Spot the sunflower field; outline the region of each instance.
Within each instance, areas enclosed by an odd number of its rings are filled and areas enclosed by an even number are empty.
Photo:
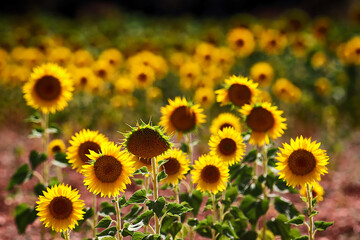
[[[341,20],[325,16],[314,17],[299,9],[287,10],[275,17],[265,18],[248,14],[233,15],[226,18],[158,17],[120,11],[114,8],[107,8],[97,16],[84,13],[73,19],[45,14],[0,17],[0,124],[1,181],[0,231],[1,239],[29,239],[158,240],[199,239],[226,240],[230,239],[269,240],[360,239],[360,182],[358,160],[360,130],[360,5],[354,5]]]

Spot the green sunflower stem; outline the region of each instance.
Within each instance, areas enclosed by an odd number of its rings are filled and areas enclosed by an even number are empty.
[[[43,131],[43,153],[47,154],[48,141],[49,137],[48,131],[47,131],[49,123],[49,113],[45,113],[44,116],[44,118],[42,122]],[[49,166],[47,161],[45,161],[43,165],[43,173],[44,185],[46,186],[48,185],[49,171]]]
[[[68,229],[64,231],[64,234],[65,240],[70,240],[70,230]]]
[[[262,160],[263,166],[263,173],[264,177],[266,177],[268,172],[268,167],[267,169],[268,162],[267,155],[266,144],[264,144],[262,148],[263,162]],[[266,218],[266,212],[263,217],[263,230],[262,239],[264,240],[268,239],[266,237],[266,232],[267,228],[266,223],[267,219]],[[264,199],[267,199],[267,190],[266,185],[267,184],[263,183],[263,195]]]
[[[97,221],[98,217],[97,218],[97,213],[96,194],[93,194],[93,208],[94,212],[93,221],[93,227],[92,225],[93,229],[92,228],[93,232],[93,237],[96,238],[97,231],[96,230]]]
[[[193,165],[193,158],[192,154],[193,152],[192,145],[191,141],[192,141],[191,137],[191,133],[188,133],[186,136],[186,144],[187,144],[189,149],[188,150],[188,155],[190,159],[190,163],[192,167]],[[194,190],[192,179],[190,175],[189,176],[189,192],[191,195]],[[190,225],[189,227],[189,236],[190,240],[193,240],[194,238],[194,232],[192,227]]]
[[[149,177],[145,175],[144,177],[144,181],[146,194],[147,195],[149,191]],[[148,232],[147,231],[147,225],[145,225],[144,228],[144,233]]]
[[[309,223],[308,232],[309,236],[309,240],[314,240],[314,235],[313,228],[314,230],[313,216],[311,216],[313,211],[312,202],[312,193],[310,187],[310,186],[307,182],[306,184],[307,196],[308,204],[307,202],[308,207],[309,221],[310,221]]]
[[[152,165],[153,179],[153,184],[154,200],[155,202],[158,198],[158,180],[157,182],[158,170],[157,165],[156,158],[152,158],[151,161]],[[160,222],[158,217],[155,213],[155,232],[156,234],[160,234]]]
[[[214,218],[214,225],[217,220],[216,204],[215,194],[213,193],[211,193],[212,203],[212,210]],[[212,227],[211,231],[212,235],[212,239],[215,240],[216,240],[215,231]]]
[[[219,218],[219,221],[223,222],[221,221],[223,221],[224,205],[224,204],[220,202]],[[221,200],[225,200],[225,196],[226,192],[225,189],[222,193],[222,195]]]
[[[122,234],[120,232],[122,227],[121,224],[121,220],[120,209],[118,201],[119,201],[118,195],[116,195],[115,200],[116,215],[117,219],[116,224],[118,239],[118,240],[122,240],[123,238]]]

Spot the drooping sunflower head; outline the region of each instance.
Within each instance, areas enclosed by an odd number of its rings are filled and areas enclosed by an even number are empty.
[[[178,184],[180,180],[184,179],[186,174],[190,169],[189,164],[190,166],[190,161],[187,155],[179,149],[175,148],[173,148],[157,158],[157,161],[166,160],[168,160],[160,167],[160,171],[165,170],[167,177],[162,181],[174,185]]]
[[[323,201],[323,197],[325,192],[322,186],[317,182],[312,182],[314,183],[310,186],[312,189],[312,196],[313,198],[317,197],[317,202]],[[300,193],[301,196],[306,197],[307,195],[307,191],[306,186],[302,186],[299,193]]]
[[[209,146],[211,151],[210,154],[215,155],[224,163],[231,166],[236,163],[241,161],[245,153],[246,146],[243,141],[243,139],[240,132],[238,132],[231,127],[226,127],[221,130],[216,134],[215,134],[210,137]]]
[[[178,132],[178,138],[181,138],[182,134],[193,131],[196,127],[205,122],[205,115],[201,113],[204,111],[198,105],[194,105],[190,102],[189,102],[184,98],[177,97],[173,100],[169,99],[169,103],[166,107],[162,107],[161,110],[162,115],[161,120],[159,124],[165,128],[166,132],[171,133]]]
[[[78,221],[83,219],[84,212],[83,208],[85,205],[82,200],[78,199],[80,198],[78,191],[79,190],[71,189],[71,186],[62,184],[60,185],[56,185],[50,188],[43,192],[43,196],[39,196],[39,201],[35,202],[37,203],[36,210],[38,211],[38,215],[45,226],[46,227],[51,227],[53,231],[60,232],[64,231],[68,229],[74,229],[78,222]]]
[[[100,154],[90,150],[90,154],[86,155],[93,161],[89,164],[84,166],[81,172],[85,177],[84,184],[88,187],[89,191],[95,194],[101,194],[101,197],[106,196],[110,197],[118,195],[126,189],[126,185],[131,183],[130,177],[134,171],[134,167],[133,160],[130,154],[125,151],[121,151],[121,147],[117,145],[112,142],[106,143],[101,145]]]
[[[223,106],[229,104],[239,107],[241,107],[246,104],[250,104],[254,102],[255,99],[258,92],[257,88],[258,84],[247,78],[243,77],[232,76],[225,80],[225,87],[221,89],[215,91],[216,95],[217,95],[216,100],[222,104],[219,105]]]
[[[236,116],[230,113],[221,113],[215,118],[213,120],[210,127],[210,133],[214,135],[218,133],[218,131],[222,130],[227,127],[231,127],[234,128],[235,131],[240,132],[241,132],[242,128],[241,126],[240,119]]]
[[[229,45],[235,52],[239,57],[246,57],[248,56],[254,51],[255,47],[255,42],[253,34],[251,31],[245,28],[237,28],[230,31],[227,36],[227,40]]]
[[[101,144],[108,142],[107,137],[97,131],[92,131],[88,129],[84,129],[79,132],[75,134],[69,142],[71,146],[68,147],[67,152],[67,158],[73,169],[76,169],[77,172],[80,172],[82,168],[85,164],[88,164],[90,160],[87,155],[92,151],[99,153]]]
[[[60,139],[53,139],[48,145],[48,154],[49,156],[53,156],[58,152],[65,152],[66,149],[64,141]]]
[[[251,67],[250,72],[251,78],[260,85],[260,86],[265,87],[269,86],[272,81],[274,77],[274,71],[272,67],[269,63],[265,62],[258,62]]]
[[[152,126],[149,122],[148,124],[142,123],[142,124],[132,128],[129,132],[125,134],[125,140],[124,144],[128,152],[138,157],[146,159],[156,157],[162,154],[171,148],[171,142],[169,141],[170,137],[165,135],[162,129],[158,126]]]
[[[329,159],[327,155],[325,150],[320,149],[320,143],[316,143],[316,141],[311,142],[311,138],[304,138],[302,136],[295,138],[295,142],[292,138],[289,146],[288,142],[283,144],[283,148],[279,148],[279,152],[276,158],[278,161],[276,169],[279,170],[279,174],[280,178],[287,181],[287,185],[298,186],[305,186],[305,184],[313,184],[313,182],[321,180],[321,175],[327,173],[327,165]]]
[[[35,68],[31,74],[29,80],[23,87],[24,97],[28,105],[36,109],[40,109],[44,113],[54,113],[62,110],[68,105],[68,101],[72,99],[73,83],[67,71],[61,67],[55,64],[51,63],[47,63]]]
[[[246,117],[245,121],[248,127],[251,131],[251,135],[249,141],[250,144],[261,146],[265,144],[269,144],[269,138],[274,140],[282,135],[287,127],[286,122],[285,124],[286,119],[281,116],[284,111],[278,110],[277,106],[272,106],[271,103],[265,102],[262,103],[242,106],[244,107],[238,111]]]
[[[216,194],[217,192],[225,190],[229,175],[229,170],[226,164],[223,164],[217,156],[213,155],[201,155],[194,165],[194,169],[191,171],[193,182],[198,185],[195,187],[202,192],[208,191]]]

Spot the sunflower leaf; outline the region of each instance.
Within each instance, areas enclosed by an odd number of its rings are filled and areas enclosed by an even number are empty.
[[[307,236],[302,236],[295,238],[295,240],[307,240],[310,238]]]
[[[276,198],[275,196],[274,205],[276,210],[280,213],[284,214],[290,219],[291,219],[299,215],[299,213],[300,213],[292,203],[288,200],[282,197],[277,196]]]
[[[141,232],[135,232],[132,236],[132,240],[143,240],[147,235]]]
[[[71,164],[69,163],[67,157],[66,159],[66,154],[62,152],[56,152],[54,158],[55,162],[59,163],[65,166],[66,168],[66,166],[70,166]]]
[[[117,232],[117,228],[114,226],[109,228],[108,228],[97,234],[97,237],[106,236],[115,236]]]
[[[8,190],[12,190],[15,185],[19,185],[30,179],[32,177],[32,173],[30,169],[28,164],[23,164],[18,168],[11,178],[9,183],[6,189]]]
[[[95,227],[98,228],[107,228],[111,225],[112,221],[111,217],[109,216],[105,216],[107,217],[102,218]]]
[[[148,174],[148,172],[149,172],[147,167],[145,166],[141,167],[141,168],[136,170],[133,175],[143,174],[142,175]]]
[[[115,214],[116,212],[114,205],[110,204],[110,203],[105,201],[100,204],[100,215],[104,215],[103,216]]]
[[[41,184],[42,183],[37,183],[34,187],[34,192],[36,195],[37,196],[43,196],[43,191],[46,191],[46,189],[45,185]]]
[[[334,222],[317,221],[316,221],[315,220],[314,224],[316,228],[316,230],[321,231],[327,230],[326,229],[334,224]]]
[[[161,213],[164,207],[166,202],[165,198],[161,196],[156,201],[152,201],[150,199],[146,204],[150,210],[153,210],[158,217],[161,217],[162,215]]]
[[[191,193],[186,193],[186,192],[181,194],[180,197],[181,202],[188,202],[189,204],[193,209],[192,208],[192,212],[196,217],[199,211],[203,200],[203,196],[202,192],[198,191],[199,190],[195,190]]]
[[[162,160],[158,162],[158,167],[159,167],[166,163],[167,162],[169,161],[166,159],[164,160]]]
[[[35,208],[31,208],[26,204],[22,203],[17,206],[15,210],[15,221],[17,229],[19,234],[24,234],[28,225],[34,222],[37,217],[37,210],[36,212]]]
[[[154,212],[151,210],[147,210],[135,219],[134,224],[136,224],[142,221],[145,224],[143,225],[148,225],[150,221],[150,219],[154,216]]]
[[[242,162],[254,162],[257,158],[257,156],[258,154],[256,149],[252,149],[254,150],[249,151],[247,155],[243,158]]]
[[[164,179],[167,178],[168,175],[166,174],[165,170],[161,171],[157,176],[157,181],[159,182]]]
[[[144,203],[147,199],[146,195],[146,191],[145,189],[141,189],[137,191],[128,199],[130,200],[128,200],[126,205],[138,203]]]
[[[32,170],[35,170],[39,164],[40,165],[43,162],[47,160],[47,155],[45,153],[41,153],[41,154],[34,150],[33,150],[30,152],[29,159],[31,166]]]
[[[181,204],[180,204],[173,202],[172,203],[168,203],[166,206],[166,212],[176,215],[178,215],[188,212],[192,210],[192,208],[189,208]]]
[[[34,128],[33,130],[32,128],[31,134],[30,132],[29,138],[41,138],[43,135],[44,130],[41,128]]]
[[[128,222],[133,220],[141,213],[144,208],[139,206],[140,205],[134,204],[130,210],[130,211],[123,219]]]
[[[305,216],[301,214],[301,215],[298,216],[286,222],[286,223],[291,224],[298,226],[304,224],[305,220]]]

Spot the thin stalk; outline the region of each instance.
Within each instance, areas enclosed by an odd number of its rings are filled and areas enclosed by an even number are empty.
[[[97,224],[97,220],[98,218],[97,213],[96,194],[93,194],[93,208],[94,212],[93,221],[93,236],[95,240],[97,232],[95,225],[96,226]]]
[[[219,216],[219,221],[223,222],[221,221],[223,221],[224,211],[224,204],[221,203],[221,202],[220,200],[220,205]],[[226,191],[223,191],[222,194],[221,200],[225,200],[225,197]]]
[[[174,192],[175,198],[177,203],[180,204],[179,191],[179,186],[178,184],[174,186]],[[179,231],[180,236],[181,240],[183,237],[183,231],[181,227],[180,233]],[[181,222],[181,219],[180,215],[178,216],[179,222]],[[163,219],[162,217],[161,221],[162,223],[162,219]]]
[[[50,114],[46,113],[44,114],[44,118],[42,122],[43,132],[43,153],[47,153],[48,142],[49,136],[47,129],[48,129],[49,121],[49,115]],[[49,172],[49,168],[48,161],[45,161],[43,165],[43,173],[44,185],[47,186],[48,184]]]
[[[118,201],[119,200],[118,195],[116,195],[115,200],[116,215],[117,219],[116,224],[118,239],[118,240],[122,240],[123,238],[122,234],[120,233],[121,229],[121,219],[120,210],[119,206]]]
[[[158,182],[157,180],[158,172],[156,158],[152,158],[151,160],[152,164],[153,178],[153,184],[154,200],[155,202],[158,198]],[[158,216],[155,213],[155,230],[156,234],[160,234],[160,224]]]
[[[267,175],[268,167],[267,169],[268,162],[267,157],[266,144],[264,144],[262,148],[263,162],[262,160],[263,166],[263,174],[265,178]],[[265,240],[266,240],[266,232],[267,228],[266,223],[266,212],[263,217],[263,230],[262,239]],[[263,185],[263,194],[264,200],[267,199],[267,190],[265,182]]]
[[[70,232],[68,229],[64,231],[64,234],[65,240],[70,240]]]
[[[214,224],[217,220],[216,205],[215,194],[213,193],[211,193],[212,203],[213,207],[212,210],[214,218]],[[214,229],[211,229],[212,237],[213,240],[216,240],[215,231]]]
[[[308,205],[309,219],[310,221],[308,229],[309,239],[310,240],[314,240],[313,225],[313,216],[311,216],[312,214],[313,209],[312,204],[312,193],[310,189],[310,185],[308,184],[306,184],[307,194]]]
[[[144,182],[146,194],[147,195],[149,191],[149,177],[145,175],[144,176]],[[147,225],[145,225],[144,228],[144,233],[148,232],[147,231]]]
[[[193,149],[192,144],[191,133],[188,133],[186,136],[186,144],[187,144],[189,149],[187,150],[189,151],[188,154],[190,161],[191,166],[193,166],[194,162],[193,161]],[[193,194],[192,193],[194,189],[194,188],[191,176],[189,173],[189,194]],[[194,240],[194,232],[192,227],[190,225],[189,228],[189,236],[190,240]]]

